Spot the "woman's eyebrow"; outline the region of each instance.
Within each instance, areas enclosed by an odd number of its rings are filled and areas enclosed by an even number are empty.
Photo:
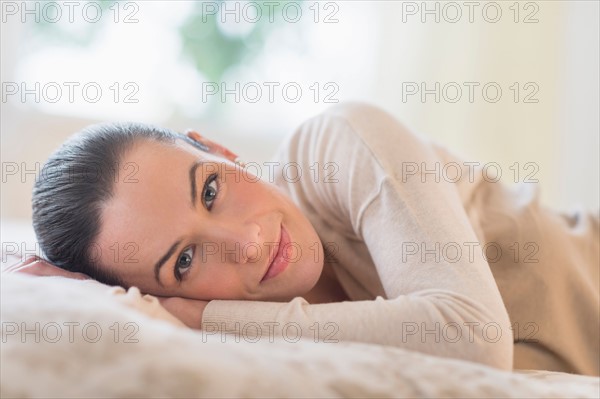
[[[155,265],[154,268],[154,273],[155,279],[160,286],[163,286],[162,282],[161,282],[159,277],[160,269],[173,254],[181,242],[181,240],[177,240],[159,260]]]
[[[197,161],[193,163],[189,171],[189,175],[191,195],[191,204],[193,209],[197,208],[196,207],[197,190],[196,183],[196,171],[198,167],[204,164],[204,162],[200,160],[197,160]]]

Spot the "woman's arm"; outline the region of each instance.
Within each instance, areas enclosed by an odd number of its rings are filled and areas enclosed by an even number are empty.
[[[326,340],[358,341],[397,346],[430,354],[474,361],[508,370],[512,368],[513,341],[509,318],[489,267],[481,251],[465,251],[457,261],[446,261],[437,251],[448,243],[471,249],[478,241],[465,212],[457,185],[434,176],[406,175],[407,166],[420,166],[433,171],[440,160],[432,146],[408,131],[388,114],[376,108],[359,104],[348,104],[335,107],[302,125],[280,154],[284,161],[297,162],[308,169],[311,165],[332,162],[338,165],[338,184],[328,184],[308,178],[288,189],[296,200],[309,199],[305,207],[335,220],[331,223],[344,221],[352,233],[366,244],[387,298],[379,296],[374,300],[311,305],[299,296],[289,303],[215,300],[209,303],[204,310],[202,325],[207,334],[237,333],[250,338],[255,332],[263,336],[281,336],[292,341],[298,336],[322,342]]]

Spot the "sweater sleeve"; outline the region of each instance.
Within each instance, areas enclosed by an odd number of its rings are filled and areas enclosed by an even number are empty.
[[[433,170],[440,160],[432,146],[408,130],[388,114],[377,108],[357,103],[349,103],[336,106],[303,124],[292,138],[293,155],[304,161],[336,163],[339,179],[336,184],[325,184],[305,179],[293,188],[295,197],[306,196],[322,212],[348,222],[353,233],[366,244],[385,292],[385,297],[379,296],[372,300],[319,304],[310,304],[300,296],[287,303],[273,302],[215,300],[206,305],[201,328],[207,333],[236,333],[245,335],[280,336],[287,340],[306,338],[319,342],[355,341],[396,346],[429,354],[473,361],[508,370],[512,369],[513,341],[509,318],[492,274],[480,248],[476,250],[477,238],[467,218],[456,183],[423,175],[422,170]],[[414,174],[416,164],[422,172]]]

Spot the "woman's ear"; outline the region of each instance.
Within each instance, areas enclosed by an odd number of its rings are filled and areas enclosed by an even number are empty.
[[[191,139],[202,144],[208,148],[208,152],[217,155],[224,157],[234,162],[238,156],[225,147],[202,136],[197,132],[193,130],[188,130],[184,133]]]

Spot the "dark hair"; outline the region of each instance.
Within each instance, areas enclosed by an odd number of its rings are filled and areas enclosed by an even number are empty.
[[[89,126],[72,136],[57,150],[51,155],[40,172],[34,185],[32,198],[33,226],[36,236],[44,257],[53,264],[68,271],[84,273],[98,281],[110,285],[118,285],[125,286],[125,282],[99,264],[97,253],[93,252],[93,244],[100,232],[100,222],[102,205],[113,196],[115,178],[119,172],[119,164],[125,153],[129,150],[140,140],[145,139],[174,145],[178,138],[202,149],[202,145],[186,136],[167,129],[140,123],[108,123]]]

